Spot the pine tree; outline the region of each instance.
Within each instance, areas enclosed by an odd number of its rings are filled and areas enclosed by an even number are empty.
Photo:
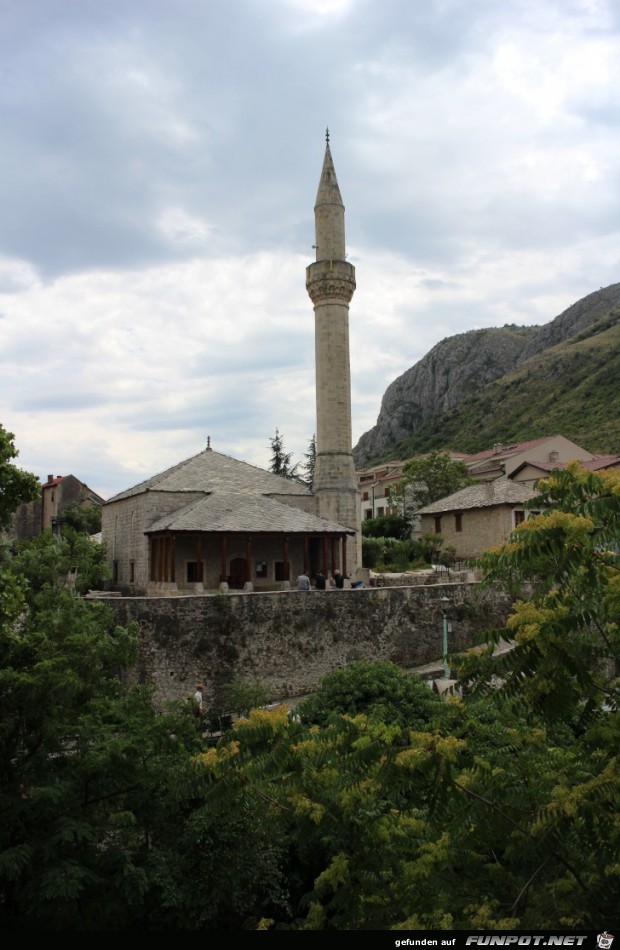
[[[310,488],[313,485],[316,459],[316,434],[313,434],[308,444],[308,451],[304,456],[306,461],[303,467],[304,474],[303,474],[302,479]]]
[[[270,473],[292,479],[297,478],[298,464],[291,465],[292,454],[285,451],[283,438],[276,426],[275,435],[270,441],[271,448]]]

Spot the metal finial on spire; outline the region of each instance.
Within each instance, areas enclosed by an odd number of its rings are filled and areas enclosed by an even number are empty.
[[[211,439],[209,435],[207,438],[207,449],[210,449],[211,447]]]
[[[326,144],[328,147],[330,139],[329,130],[329,129],[327,126],[326,131]]]

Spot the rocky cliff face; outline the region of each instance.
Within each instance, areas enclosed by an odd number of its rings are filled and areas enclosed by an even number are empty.
[[[583,331],[620,304],[620,282],[590,294],[574,304],[548,324],[538,327],[519,327],[512,325],[496,328],[470,331],[444,339],[421,360],[390,384],[384,395],[376,425],[362,436],[353,451],[356,467],[361,468],[370,461],[385,454],[390,448],[413,434],[426,422],[460,403],[463,399],[504,375],[527,360]]]

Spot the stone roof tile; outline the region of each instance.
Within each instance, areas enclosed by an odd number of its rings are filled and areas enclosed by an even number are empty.
[[[262,533],[267,532],[315,533],[320,534],[333,533],[354,535],[355,531],[349,527],[324,519],[294,507],[260,495],[219,492],[198,500],[159,519],[148,528],[147,534],[161,531],[242,532]]]
[[[527,486],[521,483],[511,481],[504,477],[488,482],[480,482],[462,489],[446,497],[419,509],[418,514],[436,514],[444,512],[481,508],[507,504],[521,504],[536,497],[537,493]]]
[[[289,495],[306,496],[310,494],[310,488],[295,480],[276,475],[250,464],[208,449],[108,499],[107,504],[149,491],[174,492],[200,492],[209,493],[222,491],[234,493],[252,493],[262,495]]]

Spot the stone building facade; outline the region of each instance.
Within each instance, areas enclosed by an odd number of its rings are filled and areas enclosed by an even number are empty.
[[[83,503],[101,506],[105,500],[73,475],[66,476],[50,474],[42,485],[40,498],[19,506],[14,516],[11,534],[18,539],[32,539],[46,530],[53,530],[58,517],[70,506]]]
[[[457,559],[476,559],[491,547],[505,543],[516,526],[534,513],[525,506],[536,497],[535,491],[528,486],[503,477],[488,482],[484,481],[464,488],[438,501],[419,509],[417,513],[416,536],[431,534],[441,535],[444,545],[454,547]]]

